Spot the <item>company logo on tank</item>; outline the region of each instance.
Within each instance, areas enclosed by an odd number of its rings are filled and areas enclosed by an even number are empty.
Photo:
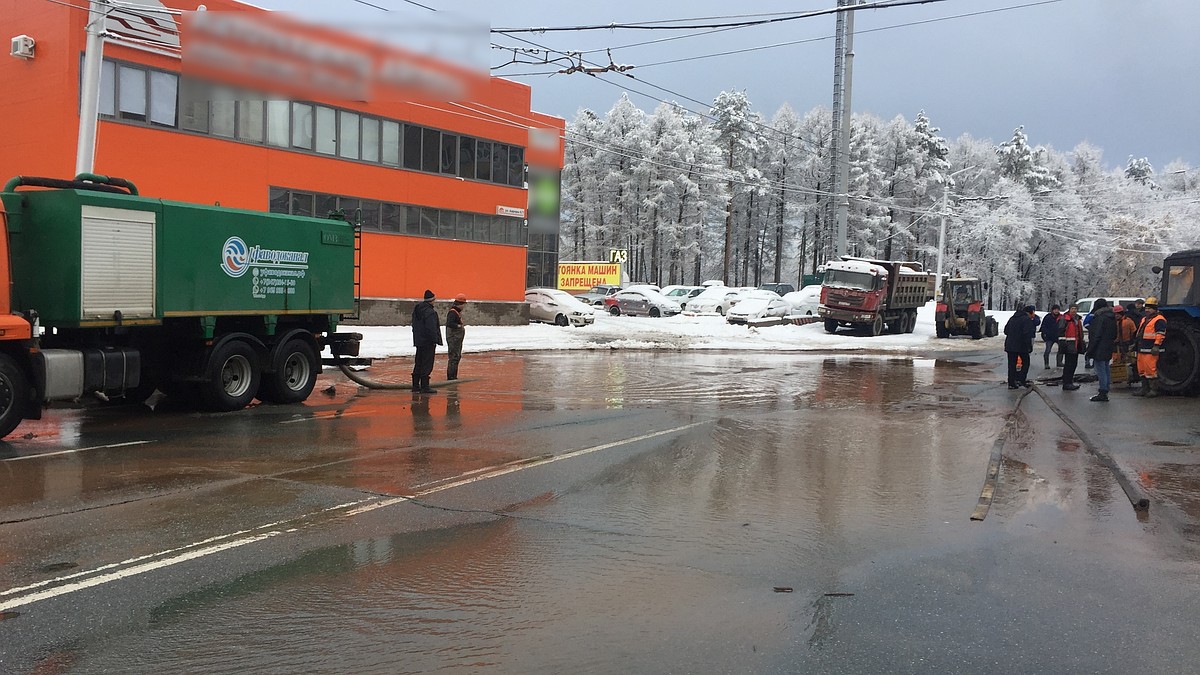
[[[263,248],[259,246],[249,246],[239,237],[234,236],[227,239],[222,248],[221,259],[221,268],[228,276],[236,278],[244,275],[250,267],[260,267],[280,268],[298,271],[284,275],[304,278],[307,267],[309,253],[305,251],[279,250]]]

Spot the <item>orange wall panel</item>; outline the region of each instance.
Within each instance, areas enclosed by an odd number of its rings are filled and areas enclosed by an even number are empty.
[[[520,301],[524,300],[526,255],[525,247],[488,244],[390,234],[364,233],[362,237],[362,296],[380,298],[420,298],[426,289],[432,290],[438,298],[449,299],[458,293],[465,293],[469,299],[479,301]]]

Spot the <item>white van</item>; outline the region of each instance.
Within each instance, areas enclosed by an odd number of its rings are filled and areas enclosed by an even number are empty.
[[[1098,298],[1091,297],[1077,299],[1074,304],[1078,306],[1078,315],[1085,316],[1091,313],[1094,303]],[[1144,300],[1144,298],[1130,297],[1105,297],[1110,307],[1120,304],[1123,306],[1127,306],[1138,300]],[[1063,307],[1064,311],[1068,308]]]

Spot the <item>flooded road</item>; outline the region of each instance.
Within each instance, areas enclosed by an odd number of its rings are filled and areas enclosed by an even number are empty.
[[[1003,386],[994,356],[948,361],[892,357],[618,351],[472,355],[462,368],[468,380],[419,398],[401,390],[360,392],[337,375],[324,378],[307,406],[264,406],[229,414],[116,410],[54,412],[6,448],[0,474],[0,672],[79,672],[670,672],[1177,672],[1200,657],[1194,629],[1200,576],[1192,533],[1154,512],[1138,520],[1118,482],[1051,409],[1030,395],[1011,419],[1018,397]],[[986,519],[973,521],[993,458],[1002,459]],[[376,376],[403,382],[410,364],[400,361],[376,369]]]

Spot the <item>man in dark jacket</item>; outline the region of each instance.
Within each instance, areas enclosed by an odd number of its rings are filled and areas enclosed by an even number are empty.
[[[1049,370],[1050,366],[1049,358],[1051,352],[1059,337],[1058,330],[1058,320],[1060,316],[1060,309],[1059,305],[1053,305],[1048,313],[1043,319],[1040,326],[1040,334],[1045,343],[1045,347],[1043,356],[1044,360],[1044,368]],[[1056,366],[1061,367],[1063,360],[1061,351],[1059,351],[1056,358]]]
[[[1020,311],[1014,313],[1004,328],[1005,340],[1005,348],[1008,358],[1008,389],[1016,389],[1020,386],[1029,386],[1027,377],[1034,340],[1037,334],[1038,325],[1034,305],[1027,305]],[[1018,368],[1018,359],[1022,363]]]
[[[1088,328],[1088,346],[1084,356],[1093,362],[1099,385],[1099,392],[1089,400],[1099,402],[1107,402],[1111,381],[1111,360],[1117,337],[1117,328],[1115,316],[1106,299],[1102,298],[1096,300],[1093,306],[1092,318]]]
[[[425,290],[423,301],[416,304],[412,313],[411,323],[416,354],[412,374],[412,389],[414,393],[436,393],[430,386],[430,375],[433,369],[436,347],[443,344],[438,315],[432,304],[435,296],[431,290]]]

